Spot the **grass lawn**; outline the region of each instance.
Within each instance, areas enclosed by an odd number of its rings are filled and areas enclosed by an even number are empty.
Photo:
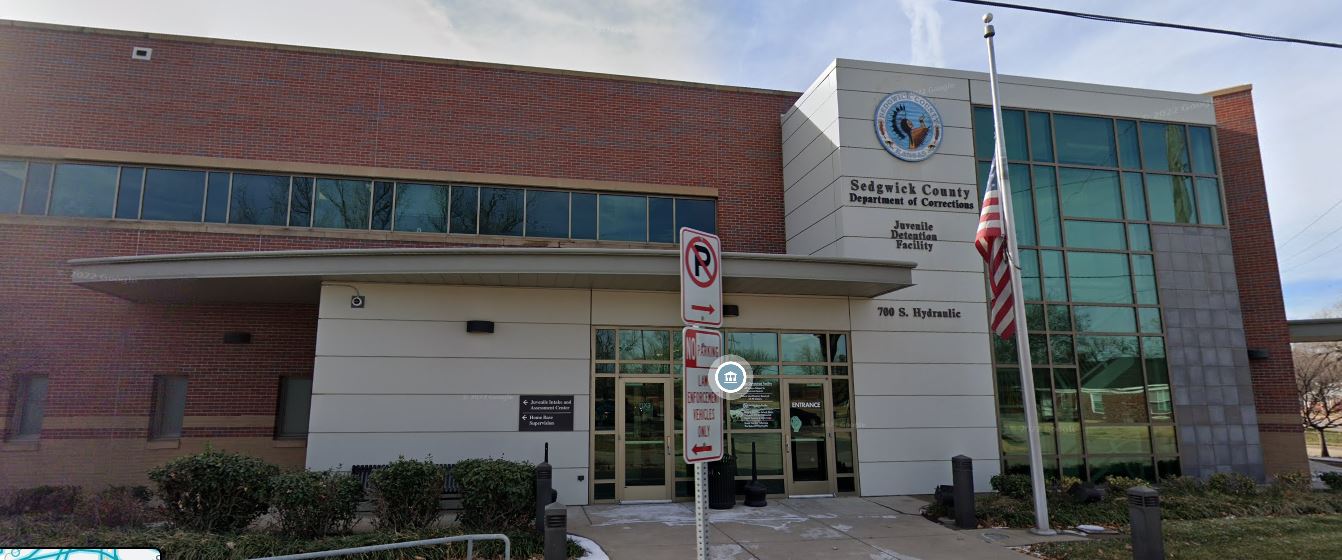
[[[1342,454],[1342,431],[1326,431],[1329,446],[1331,451],[1336,455]],[[1308,429],[1305,432],[1305,440],[1307,446],[1316,447],[1320,446],[1319,434],[1316,430]]]
[[[1216,560],[1239,559],[1267,560],[1335,557],[1342,548],[1342,515],[1318,515],[1314,516],[1238,518],[1164,522],[1166,557],[1170,560]],[[1127,537],[1101,541],[1045,544],[1034,549],[1045,558],[1056,560],[1130,560],[1132,556]]]

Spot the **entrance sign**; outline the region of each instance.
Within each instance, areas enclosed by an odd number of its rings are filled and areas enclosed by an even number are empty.
[[[684,353],[683,410],[684,426],[683,436],[684,462],[691,464],[720,460],[723,456],[722,399],[713,390],[710,379],[713,362],[722,354],[723,340],[720,332],[687,326],[682,332]]]
[[[718,327],[722,325],[722,289],[721,240],[715,235],[685,227],[680,229],[680,270],[682,319],[685,324]]]
[[[519,431],[525,432],[546,431],[573,431],[574,415],[574,395],[519,395]]]

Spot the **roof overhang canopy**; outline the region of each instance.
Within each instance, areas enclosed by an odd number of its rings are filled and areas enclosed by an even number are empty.
[[[470,247],[448,248],[356,249],[171,254],[80,259],[70,261],[73,283],[135,302],[182,303],[317,303],[322,282],[360,282],[661,291],[679,291],[679,254],[677,250]],[[735,293],[873,297],[910,286],[913,263],[861,259],[749,253],[724,253],[724,292]]]
[[[1321,319],[1289,320],[1288,325],[1291,343],[1334,342],[1342,341],[1342,318],[1327,318]]]

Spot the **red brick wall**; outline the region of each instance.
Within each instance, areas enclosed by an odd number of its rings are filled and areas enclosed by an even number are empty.
[[[1247,88],[1213,97],[1218,126],[1218,138],[1229,223],[1233,232],[1244,232],[1233,236],[1232,244],[1247,346],[1252,349],[1266,349],[1270,358],[1250,361],[1250,365],[1266,469],[1269,474],[1307,467],[1289,337],[1261,158],[1251,90]]]
[[[719,190],[719,229],[727,251],[784,253],[780,115],[792,105],[798,94],[754,92],[363,56],[108,35],[0,24],[0,144],[53,146],[171,154],[711,187]],[[152,61],[134,61],[129,56],[134,46],[154,48]]]

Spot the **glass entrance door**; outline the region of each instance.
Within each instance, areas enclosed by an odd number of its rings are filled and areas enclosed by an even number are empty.
[[[620,501],[671,500],[668,468],[671,456],[668,406],[675,401],[668,399],[669,380],[620,379],[617,408],[623,412],[617,427],[619,457],[617,457],[619,497]]]
[[[787,402],[784,406],[787,415],[783,430],[786,435],[785,450],[788,454],[789,472],[787,480],[788,495],[804,495],[833,494],[833,457],[830,439],[828,385],[824,380],[811,381],[785,381]]]

